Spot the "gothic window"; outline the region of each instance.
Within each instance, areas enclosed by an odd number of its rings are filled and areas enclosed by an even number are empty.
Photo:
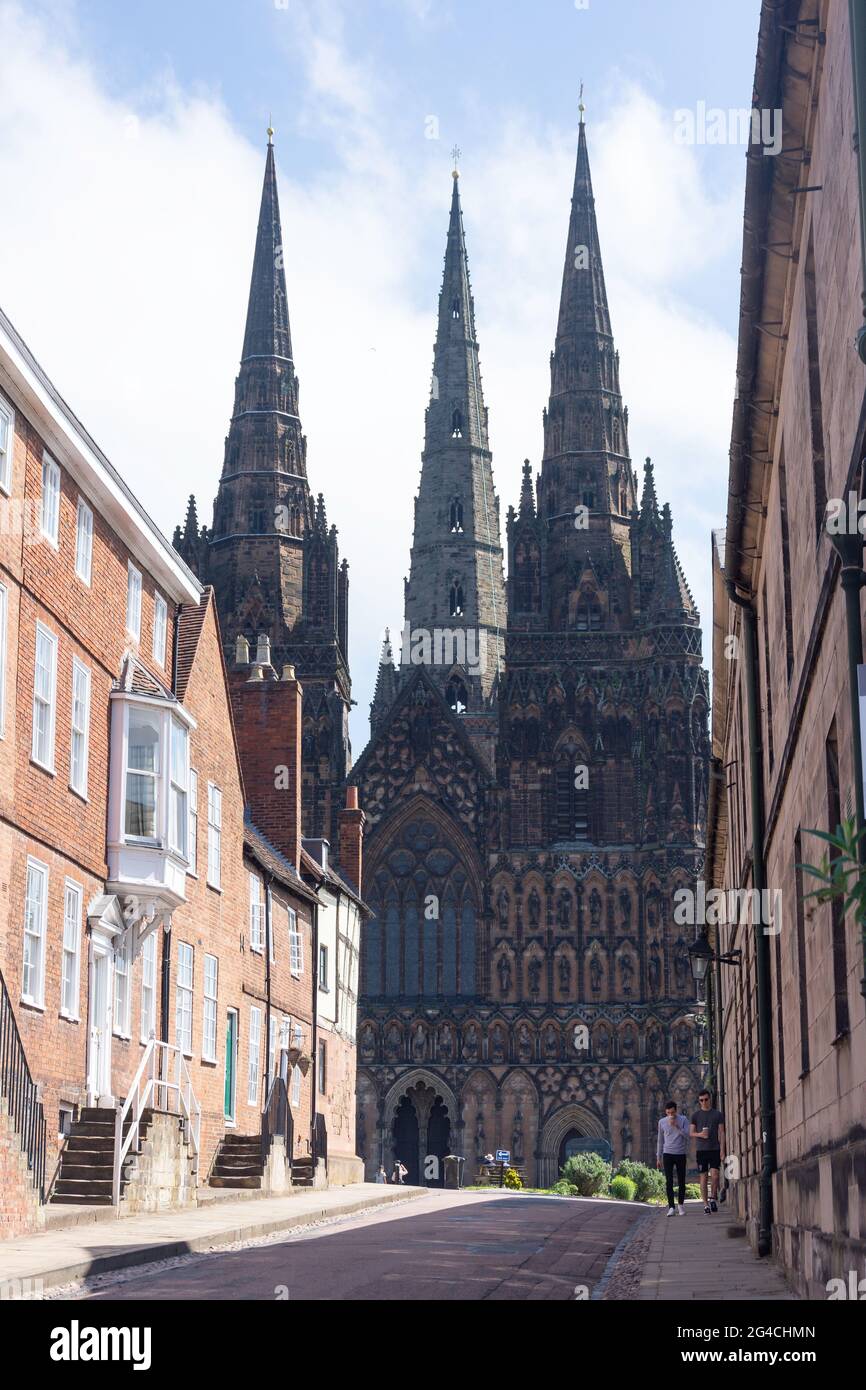
[[[449,680],[446,689],[446,701],[452,711],[458,714],[464,713],[468,705],[468,695],[465,684],[460,677],[454,676]]]
[[[449,895],[444,904],[442,917],[443,921],[442,954],[442,993],[447,996],[457,995],[457,916],[453,890],[449,890]]]
[[[464,592],[462,584],[459,580],[454,580],[451,585],[449,597],[449,612],[452,617],[462,616],[464,611]]]
[[[452,425],[451,432],[452,438],[462,438],[463,434],[463,421],[462,412],[458,409],[454,409],[452,413]]]
[[[570,750],[560,758],[555,771],[555,833],[557,839],[566,841],[587,839],[589,831],[589,789],[575,787],[576,776],[577,754]]]
[[[595,631],[601,629],[601,609],[596,598],[588,595],[581,595],[575,610],[575,628],[579,631]]]
[[[467,895],[463,900],[461,920],[460,961],[460,993],[465,996],[472,996],[475,991],[475,908]]]
[[[460,302],[459,297],[455,297],[452,301],[451,308],[451,315],[452,319],[456,320],[460,318]]]
[[[248,532],[258,534],[264,532],[264,508],[260,503],[255,503],[249,507],[248,516]]]
[[[462,533],[464,528],[463,525],[463,505],[461,499],[457,497],[452,499],[450,506],[449,521],[450,531],[453,533]]]
[[[590,489],[583,489],[581,496],[582,504],[590,511],[595,510],[595,493]]]

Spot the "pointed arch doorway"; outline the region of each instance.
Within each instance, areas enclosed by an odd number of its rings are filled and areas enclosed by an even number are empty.
[[[400,1159],[408,1170],[405,1182],[414,1185],[444,1186],[444,1157],[452,1151],[452,1112],[451,1097],[443,1094],[443,1090],[435,1084],[435,1078],[428,1079],[424,1077],[407,1086],[399,1097],[395,1097],[392,1112],[390,1140],[390,1166],[386,1166],[389,1178],[396,1159]],[[433,1173],[427,1177],[425,1160],[432,1155],[437,1161]]]

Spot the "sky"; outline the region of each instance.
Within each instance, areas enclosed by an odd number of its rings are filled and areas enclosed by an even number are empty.
[[[0,0],[0,303],[63,395],[169,537],[194,491],[201,521],[211,521],[241,346],[269,120],[275,137],[290,315],[311,489],[322,493],[349,567],[354,757],[363,749],[383,631],[400,629],[451,191],[451,146],[459,145],[462,199],[500,515],[518,501],[523,458],[538,469],[572,185],[581,81],[603,258],[634,466],[653,456],[659,500],[672,504],[675,543],[702,617],[707,664],[711,623],[710,531],[724,523],[739,299],[745,145],[683,141],[681,111],[740,109],[750,107],[760,0],[280,0],[158,0],[119,6],[116,0]]]

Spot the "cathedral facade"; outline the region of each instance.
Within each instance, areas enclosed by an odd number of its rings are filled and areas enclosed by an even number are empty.
[[[365,896],[374,913],[364,930],[359,1021],[358,1144],[369,1176],[401,1157],[412,1181],[423,1179],[427,1155],[463,1154],[470,1174],[484,1153],[505,1148],[533,1186],[554,1182],[566,1157],[584,1149],[654,1162],[655,1125],[667,1097],[690,1104],[702,1080],[700,1022],[687,952],[693,931],[674,922],[674,894],[702,877],[708,772],[708,679],[702,665],[699,617],[673,547],[670,508],[658,502],[649,460],[640,496],[628,452],[628,410],[622,403],[594,208],[585,125],[582,119],[539,475],[524,463],[521,496],[506,516],[507,585],[457,174],[454,180],[399,664],[386,639],[371,710],[371,739],[350,774],[366,814]]]

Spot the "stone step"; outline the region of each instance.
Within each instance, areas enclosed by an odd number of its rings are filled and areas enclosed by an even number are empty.
[[[51,1200],[51,1204],[66,1205],[99,1206],[112,1206],[112,1192],[105,1196],[82,1191],[74,1192],[56,1193]]]
[[[236,1187],[246,1189],[257,1189],[261,1187],[262,1181],[262,1176],[221,1176],[213,1174],[209,1180],[209,1186],[217,1188],[227,1188]]]

